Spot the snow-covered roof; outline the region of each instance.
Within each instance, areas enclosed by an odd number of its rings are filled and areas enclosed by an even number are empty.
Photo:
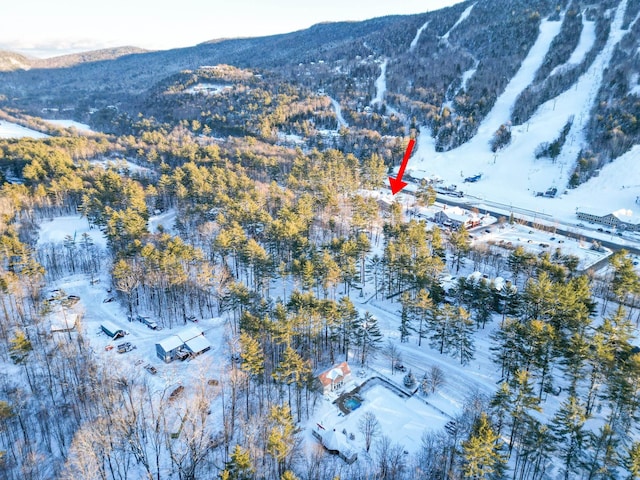
[[[199,335],[202,335],[203,332],[202,329],[197,326],[193,325],[185,328],[175,333],[184,341],[186,341]]]
[[[201,352],[211,347],[210,342],[205,338],[201,329],[197,326],[190,326],[181,330],[159,342],[158,343],[166,353],[181,347],[184,345],[195,353]]]
[[[169,352],[176,349],[181,347],[185,343],[176,335],[172,335],[164,339],[157,343],[159,344],[165,352]]]
[[[345,377],[351,373],[350,367],[348,365],[346,361],[345,361],[321,373],[318,377],[319,380],[323,386],[328,386]]]
[[[124,330],[113,323],[105,320],[101,322],[101,326],[108,330],[112,333],[116,333],[116,332]]]
[[[211,348],[211,344],[203,335],[199,335],[185,342],[184,342],[186,346],[191,352],[195,353],[199,353]]]
[[[632,210],[626,209],[620,209],[611,213],[620,220],[626,223],[633,224],[640,224],[640,217],[633,214]]]
[[[344,451],[349,449],[346,443],[346,439],[342,433],[338,433],[334,429],[326,432],[322,437],[322,442],[325,447],[330,450],[339,451]]]

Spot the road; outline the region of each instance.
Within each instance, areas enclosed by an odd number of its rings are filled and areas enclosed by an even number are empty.
[[[465,196],[460,198],[456,198],[445,195],[437,194],[437,202],[452,206],[458,206],[465,209],[476,208],[497,218],[504,217],[508,218],[511,212],[518,221],[532,227],[536,224],[546,224],[555,229],[556,233],[568,237],[592,242],[597,241],[604,247],[608,248],[614,251],[624,249],[633,254],[640,255],[640,245],[629,245],[614,241],[617,238],[612,234],[610,240],[603,239],[601,235],[597,236],[592,235],[588,229],[578,227],[574,224],[569,224],[561,222],[549,215],[544,213],[512,206],[508,205],[504,205],[504,209],[498,210],[495,206],[500,204],[470,196]],[[602,261],[589,268],[590,270],[602,263]],[[622,237],[627,242],[634,242],[626,237]],[[494,205],[493,209],[490,205]]]

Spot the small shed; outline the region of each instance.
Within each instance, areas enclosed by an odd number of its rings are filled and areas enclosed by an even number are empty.
[[[348,363],[345,361],[319,374],[317,378],[320,383],[323,394],[326,394],[343,387],[345,383],[349,382],[351,379],[351,371]]]
[[[125,330],[119,327],[111,322],[107,321],[103,321],[101,324],[101,330],[110,337],[114,339],[117,339],[125,336],[126,333]]]

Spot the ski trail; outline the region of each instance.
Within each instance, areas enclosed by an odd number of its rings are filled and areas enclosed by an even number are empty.
[[[582,24],[583,26],[578,44],[568,60],[564,64],[556,66],[549,75],[550,77],[556,73],[561,72],[573,66],[580,64],[584,59],[586,55],[591,49],[596,40],[595,21],[587,21],[584,14],[582,16]]]
[[[574,114],[574,120],[568,135],[567,140],[557,160],[562,164],[574,165],[579,153],[585,146],[585,139],[584,128],[589,120],[591,111],[597,98],[598,92],[602,84],[604,72],[610,65],[615,48],[627,31],[622,29],[623,22],[628,0],[622,0],[616,11],[607,42],[590,67],[571,88],[540,106],[536,113],[540,112],[541,116],[550,110],[558,116],[558,112],[562,112],[567,120],[570,114]],[[570,167],[565,170],[563,182],[566,186],[570,172]],[[580,105],[576,110],[575,105]]]
[[[342,114],[341,107],[338,101],[329,96],[328,98],[329,98],[334,108],[336,114],[336,118],[338,123],[338,126],[336,130],[339,131],[341,127],[346,127],[347,129],[348,125]]]
[[[465,90],[466,92],[468,82],[470,79],[475,73],[479,64],[480,63],[476,60],[474,67],[470,69],[463,72],[462,77],[460,89],[457,91]]]
[[[376,79],[375,84],[376,92],[376,96],[370,103],[371,106],[382,103],[386,90],[386,72],[388,61],[386,58],[381,65],[381,71],[380,76]]]
[[[418,30],[413,40],[411,41],[409,51],[413,51],[416,47],[422,32],[427,28],[430,22],[428,19]]]
[[[477,195],[485,195],[484,188],[489,184],[500,185],[499,189],[491,188],[492,199],[508,202],[522,196],[528,199],[531,194],[529,191],[534,187],[530,170],[536,170],[538,166],[533,159],[533,151],[540,141],[549,141],[549,129],[543,139],[531,146],[532,141],[530,136],[529,143],[514,150],[510,145],[496,155],[491,151],[489,143],[495,131],[503,124],[508,123],[511,115],[511,109],[517,97],[533,80],[536,72],[542,63],[554,39],[560,31],[562,22],[543,20],[540,24],[538,37],[517,71],[480,125],[475,136],[464,144],[452,150],[444,152],[436,152],[436,140],[428,133],[428,128],[424,128],[419,138],[411,170],[417,179],[435,174],[447,182],[457,184],[464,175],[473,175],[486,170],[487,163],[492,165],[491,170],[484,176],[482,182],[465,185],[464,190]],[[498,155],[502,158],[513,160],[497,162]],[[512,144],[518,139],[514,137]]]
[[[482,122],[475,137],[485,145],[496,130],[503,124],[509,121],[511,108],[519,94],[532,83],[536,72],[541,65],[553,40],[560,31],[562,22],[553,22],[545,20],[540,25],[540,32],[537,39],[515,75],[508,83],[503,93],[499,96],[490,112]]]
[[[471,5],[471,6],[464,10],[464,11],[460,16],[456,22],[451,28],[451,29],[444,34],[441,38],[448,41],[450,33],[466,19],[470,14],[472,10],[475,5],[475,3]]]

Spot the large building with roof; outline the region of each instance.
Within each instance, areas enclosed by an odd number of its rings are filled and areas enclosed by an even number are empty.
[[[183,359],[189,356],[194,356],[205,352],[211,349],[211,343],[205,338],[201,329],[196,326],[190,326],[164,339],[156,344],[156,352],[158,357],[162,360],[168,363],[178,358]]]
[[[590,223],[595,223],[621,230],[636,231],[640,231],[640,218],[638,215],[634,215],[632,211],[627,209],[620,209],[614,212],[580,211],[576,212],[578,219],[586,221]]]
[[[457,229],[462,225],[463,225],[468,229],[476,227],[480,225],[480,218],[475,213],[469,212],[459,207],[454,207],[446,208],[435,213],[434,221],[440,225]]]
[[[351,380],[351,371],[349,366],[346,361],[345,361],[321,373],[318,378],[323,394],[326,394],[345,386],[343,385]]]

